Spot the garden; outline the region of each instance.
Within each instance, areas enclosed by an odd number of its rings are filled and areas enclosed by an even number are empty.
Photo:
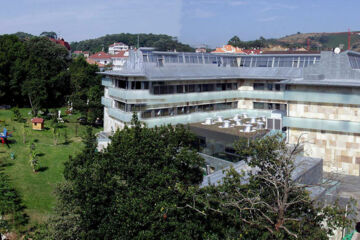
[[[9,110],[0,110],[0,133],[6,128],[10,135],[7,139],[8,144],[4,143],[0,146],[0,163],[2,170],[10,179],[11,184],[19,194],[26,208],[25,212],[29,217],[29,225],[45,222],[52,213],[56,200],[54,192],[56,185],[63,180],[63,175],[64,163],[68,160],[70,155],[75,156],[82,148],[82,137],[85,134],[87,126],[81,124],[79,121],[80,114],[65,115],[65,108],[59,109],[62,113],[61,118],[64,121],[58,121],[58,110],[53,110],[49,113],[44,115],[43,130],[34,130],[32,120],[31,109],[27,108],[18,109],[16,108]],[[93,128],[94,133],[101,131],[101,128]]]

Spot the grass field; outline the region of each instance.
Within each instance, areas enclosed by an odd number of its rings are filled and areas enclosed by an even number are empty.
[[[9,149],[6,145],[0,146],[0,160],[7,163],[4,170],[6,174],[11,178],[12,184],[20,194],[26,207],[26,211],[30,218],[30,225],[45,221],[52,214],[55,203],[54,189],[59,182],[63,181],[63,176],[64,162],[68,160],[69,155],[76,155],[82,148],[82,141],[81,137],[85,135],[86,127],[75,123],[79,115],[63,116],[65,122],[60,129],[60,136],[56,145],[55,144],[52,128],[50,125],[50,120],[45,120],[45,130],[41,131],[32,130],[30,121],[31,117],[27,114],[31,109],[22,109],[20,110],[27,123],[25,129],[23,123],[12,121],[12,112],[9,110],[0,110],[0,131],[2,132],[4,127],[13,132],[13,137],[9,138],[11,141]],[[29,163],[30,151],[30,142],[35,142],[35,147],[39,155],[39,171],[34,173]],[[69,143],[65,144],[64,134],[66,130],[68,137]],[[15,159],[11,161],[10,154],[15,153]],[[25,144],[24,141],[24,128],[25,130]],[[100,128],[93,131],[100,131]]]

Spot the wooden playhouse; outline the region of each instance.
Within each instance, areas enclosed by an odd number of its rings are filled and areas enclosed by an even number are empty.
[[[35,130],[43,130],[44,128],[44,119],[42,118],[33,118],[32,120],[31,118],[32,125],[32,129]]]

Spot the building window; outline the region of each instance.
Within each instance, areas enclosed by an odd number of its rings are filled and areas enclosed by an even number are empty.
[[[125,111],[126,104],[122,102],[116,101],[115,102],[115,108],[117,108],[123,111]]]
[[[263,83],[254,83],[253,87],[255,91],[256,90],[264,90],[265,88],[265,84]]]
[[[184,86],[182,85],[177,85],[176,88],[176,92],[179,93],[183,93],[184,91]]]
[[[253,104],[253,108],[256,109],[264,109],[265,108],[265,104],[261,102],[254,102]]]
[[[141,118],[151,118],[152,116],[152,110],[149,110],[142,112],[141,116],[143,117]]]

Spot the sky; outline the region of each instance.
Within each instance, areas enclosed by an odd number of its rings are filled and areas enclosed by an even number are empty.
[[[357,12],[360,8],[360,1],[356,0],[341,1],[337,0],[55,0],[0,0],[2,4],[0,11],[0,34],[13,33],[21,31],[37,35],[44,31],[55,31],[67,41],[77,41],[99,37],[108,34],[127,32],[132,33],[162,33],[177,37],[181,41],[192,45],[207,44],[211,47],[221,46],[236,34],[242,40],[254,40],[262,36],[266,38],[276,38],[300,32],[334,32],[352,30],[360,30],[360,16]]]

